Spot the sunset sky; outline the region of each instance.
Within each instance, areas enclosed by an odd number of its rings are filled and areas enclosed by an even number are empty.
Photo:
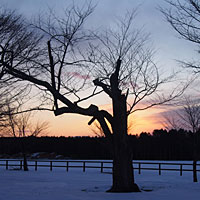
[[[92,2],[97,5],[91,19],[90,20],[91,26],[96,26],[97,23],[99,27],[106,27],[111,25],[117,16],[122,16],[128,10],[138,7],[138,14],[136,18],[136,24],[140,27],[144,27],[145,31],[151,34],[152,45],[156,52],[154,62],[161,68],[164,73],[177,69],[178,65],[177,60],[194,60],[197,56],[196,47],[192,44],[179,38],[166,21],[158,9],[158,6],[166,6],[163,0],[140,0],[136,1],[132,0],[93,0]],[[36,116],[37,120],[46,120],[50,122],[49,135],[62,136],[94,136],[90,128],[87,124],[90,119],[89,117],[77,116],[78,115],[66,114],[58,117],[54,117],[53,113],[47,112],[39,112]],[[59,13],[67,6],[68,0],[0,0],[0,4],[9,8],[15,9],[20,13],[29,18],[36,16],[39,12],[43,12],[47,11],[47,8],[53,8]],[[136,112],[129,118],[133,125],[130,132],[134,134],[146,131],[150,132],[154,129],[162,127],[161,121],[162,121],[160,113],[166,111],[166,107],[160,107],[158,108],[154,108],[147,111]],[[109,109],[109,101],[103,98],[97,100],[99,105],[103,108]],[[74,0],[74,3],[78,5],[84,3],[84,0]]]

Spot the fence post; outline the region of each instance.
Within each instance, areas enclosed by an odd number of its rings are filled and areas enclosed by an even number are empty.
[[[141,163],[139,163],[138,169],[138,173],[141,174]]]
[[[66,170],[68,173],[69,167],[69,161],[67,161],[66,164]]]
[[[50,161],[50,171],[52,171],[52,161]]]
[[[161,175],[161,163],[159,163],[159,175]]]
[[[180,166],[180,176],[182,176],[183,168],[181,163]]]
[[[6,160],[6,170],[8,170],[8,160]]]
[[[101,173],[103,173],[103,162],[101,162]]]
[[[35,161],[35,171],[37,171],[37,161]]]
[[[22,160],[20,160],[20,170],[22,170]]]
[[[83,163],[83,172],[85,172],[85,160]]]

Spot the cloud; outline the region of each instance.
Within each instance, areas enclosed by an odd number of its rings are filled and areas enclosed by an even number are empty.
[[[80,79],[87,80],[88,80],[92,78],[88,75],[84,75],[78,72],[67,72],[68,77],[69,76],[72,76]]]

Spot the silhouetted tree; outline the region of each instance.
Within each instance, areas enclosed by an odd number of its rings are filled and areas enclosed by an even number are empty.
[[[174,1],[168,0],[164,0],[168,3],[169,9],[161,8],[161,12],[163,13],[167,20],[173,28],[179,35],[182,38],[195,44],[199,47],[200,41],[200,2],[197,0],[188,0],[180,1],[178,0]],[[197,152],[196,142],[199,140],[195,137],[197,137],[199,130],[199,105],[195,103],[196,104],[190,102],[185,103],[187,104],[182,108],[182,114],[179,115],[179,118],[181,118],[181,122],[185,123],[193,133],[194,141],[193,146],[194,144],[194,182],[197,182],[196,166]],[[200,66],[198,61],[196,62],[197,61],[193,62],[180,62],[184,65],[183,66],[187,68],[192,69],[193,72],[198,74],[200,71]]]
[[[0,114],[1,118],[0,125],[0,136],[6,137],[23,138],[30,136],[40,136],[45,133],[48,127],[48,123],[46,122],[38,122],[34,125],[31,118],[31,113],[25,113],[17,114],[20,113],[20,104],[17,108],[15,103],[12,105],[8,100],[7,103],[3,108],[5,109],[1,110],[0,108]],[[23,160],[23,165],[24,171],[28,171],[28,168],[26,154],[26,148],[23,139],[22,139],[20,144],[21,148],[21,153],[22,151],[24,162]]]
[[[177,129],[175,130],[183,129],[191,131],[193,139],[193,181],[195,182],[199,181],[197,179],[197,173],[196,168],[197,162],[199,158],[198,153],[198,141],[200,126],[200,104],[199,99],[191,99],[191,97],[186,97],[185,99],[177,109],[171,111],[164,115],[165,125],[166,127],[167,125],[169,129],[172,128]]]
[[[52,105],[48,107],[38,107],[34,109],[53,111],[56,116],[68,113],[73,113],[92,117],[88,124],[92,124],[96,119],[100,125],[105,135],[109,140],[113,150],[113,185],[109,192],[139,192],[139,187],[135,184],[132,165],[133,153],[128,142],[127,125],[128,116],[136,110],[142,110],[165,103],[182,94],[183,88],[177,93],[175,89],[170,93],[159,95],[158,87],[168,82],[168,78],[161,79],[157,66],[152,61],[152,52],[147,46],[148,36],[144,34],[142,30],[137,30],[132,28],[135,15],[135,11],[126,15],[124,19],[118,21],[117,26],[112,30],[108,30],[100,34],[95,34],[87,31],[84,27],[84,23],[93,11],[94,9],[90,4],[86,4],[85,9],[80,9],[73,5],[66,10],[64,18],[58,18],[52,11],[46,20],[40,16],[39,22],[34,25],[36,33],[40,33],[44,36],[40,46],[30,44],[31,51],[36,52],[36,56],[30,57],[25,57],[26,65],[15,65],[16,59],[14,56],[15,48],[5,48],[2,44],[0,52],[1,57],[0,62],[8,75],[29,83],[37,87],[41,92],[43,99],[43,104]],[[112,114],[105,110],[100,109],[97,105],[91,104],[87,107],[82,107],[80,103],[89,100],[93,97],[102,93],[106,94],[110,99],[113,107]],[[93,83],[92,92],[86,95],[82,91]],[[23,32],[22,40],[30,32],[25,27],[17,22],[18,25],[29,32]],[[139,106],[147,98],[150,100]],[[28,51],[24,47],[25,53]],[[30,41],[34,41],[31,37]],[[47,41],[47,45],[43,42]],[[19,42],[16,46],[20,46]]]
[[[182,38],[195,44],[199,47],[200,41],[200,4],[199,0],[182,0],[184,1],[176,0],[165,0],[168,6],[168,8],[160,8],[161,11],[164,15],[166,19],[173,28],[179,35]],[[185,67],[193,70],[194,73],[199,73],[200,71],[200,67],[199,62],[184,62],[180,61],[183,65]]]

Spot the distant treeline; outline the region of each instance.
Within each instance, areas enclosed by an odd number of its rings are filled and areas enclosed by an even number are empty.
[[[10,138],[0,137],[0,155],[12,155],[20,153],[22,148],[21,145],[23,142],[25,149],[26,153],[30,154],[37,152],[47,152],[51,153],[54,152],[59,155],[70,158],[83,159],[112,159],[112,154],[111,147],[108,142],[107,138],[91,137],[37,137],[15,138]],[[154,130],[152,134],[143,132],[139,135],[129,135],[129,140],[132,150],[133,148],[134,159],[141,160],[193,160],[193,137],[192,133],[181,129],[177,131],[178,130],[172,130],[168,131],[161,129],[159,130]],[[200,145],[198,145],[198,153],[200,153]],[[200,141],[197,143],[200,144]]]

